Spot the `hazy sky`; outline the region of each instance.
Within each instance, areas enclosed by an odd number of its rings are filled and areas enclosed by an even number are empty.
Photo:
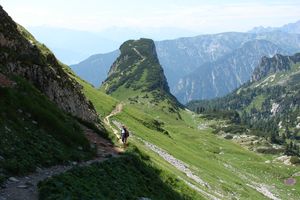
[[[270,26],[277,27],[282,25],[300,20],[300,0],[200,0],[0,0],[0,4],[14,20],[26,28],[41,42],[47,45],[55,54],[60,60],[68,64],[76,63],[93,54],[98,53],[104,53],[115,50],[125,41],[129,39],[137,39],[141,37],[145,37],[157,40],[171,39],[198,35],[208,33],[217,33],[231,31],[247,31],[256,26]]]
[[[280,26],[284,24],[300,20],[300,0],[294,0],[223,0],[221,1],[211,0],[110,0],[0,0],[0,3],[9,14],[18,22],[26,27],[39,26],[61,27],[71,29],[90,31],[99,31],[113,27],[140,28],[151,28],[170,27],[183,29],[201,33],[210,33],[228,31],[246,31],[255,26],[261,25],[266,26]]]

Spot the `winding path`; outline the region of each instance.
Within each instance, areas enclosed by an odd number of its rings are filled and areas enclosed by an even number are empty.
[[[147,58],[144,56],[134,47],[133,50],[141,57],[143,61]]]
[[[38,200],[38,189],[37,184],[41,181],[45,179],[59,174],[67,171],[71,169],[75,166],[87,166],[93,163],[98,162],[102,162],[108,159],[108,157],[114,156],[118,156],[123,150],[119,148],[113,146],[113,144],[107,140],[101,137],[96,133],[92,130],[86,127],[82,126],[85,134],[91,145],[97,147],[97,153],[95,158],[91,160],[83,162],[78,163],[74,162],[68,165],[58,165],[48,168],[42,168],[44,169],[39,168],[34,172],[26,176],[20,177],[12,177],[8,179],[4,186],[4,188],[0,189],[0,200]]]
[[[123,108],[123,103],[118,103],[120,104],[117,104],[115,108],[109,115],[104,118],[104,122],[113,132],[116,136],[119,142],[121,142],[120,139],[121,139],[120,136],[119,131],[112,126],[110,122],[110,117],[111,117],[121,112]]]

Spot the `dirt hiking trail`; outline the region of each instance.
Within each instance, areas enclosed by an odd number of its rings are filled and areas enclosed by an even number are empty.
[[[53,166],[49,168],[37,168],[35,172],[32,173],[25,176],[19,177],[10,177],[6,182],[2,188],[0,188],[0,200],[38,200],[38,191],[37,184],[41,181],[52,176],[65,172],[71,169],[76,166],[87,166],[93,163],[98,162],[102,162],[112,157],[118,156],[119,154],[123,152],[123,149],[116,147],[109,141],[105,139],[100,136],[94,131],[86,127],[82,126],[82,128],[86,136],[90,143],[90,145],[97,148],[97,153],[94,159],[82,162],[71,162],[71,164],[65,165],[59,165]]]

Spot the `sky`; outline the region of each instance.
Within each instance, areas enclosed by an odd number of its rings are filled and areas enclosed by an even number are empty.
[[[204,33],[213,33],[227,31],[246,31],[255,26],[280,26],[287,23],[294,22],[300,19],[300,0],[237,0],[158,0],[145,1],[139,0],[38,0],[0,0],[0,3],[9,14],[19,23],[27,27],[43,26],[64,28],[94,32],[99,32],[109,28],[121,27],[124,28],[134,28],[143,29],[168,27],[182,29],[193,32]]]
[[[68,64],[74,64],[84,59],[93,54],[100,53],[105,53],[117,49],[125,40],[145,37],[157,40],[173,39],[175,38],[232,31],[244,32],[258,26],[266,26],[277,27],[300,20],[300,0],[204,0],[0,0],[0,4],[14,20],[26,28],[41,42],[47,45],[55,54],[60,60]]]

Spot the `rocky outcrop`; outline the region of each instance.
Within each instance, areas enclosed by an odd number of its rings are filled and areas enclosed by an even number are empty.
[[[0,75],[0,87],[4,87],[2,88],[9,87],[13,87],[16,83],[12,81],[7,77],[3,74],[1,72]]]
[[[81,86],[72,78],[70,76],[67,71],[68,67],[60,63],[55,57],[49,49],[35,40],[33,36],[22,27],[14,22],[3,9],[1,6],[0,9],[0,71],[5,74],[11,74],[23,77],[29,81],[52,101],[57,104],[58,107],[76,117],[88,122],[93,123],[99,121],[95,110],[92,104],[86,99],[81,90]]]
[[[108,76],[100,88],[108,94],[114,95],[116,92],[119,98],[130,98],[144,95],[144,99],[150,98],[157,103],[167,99],[172,105],[176,105],[175,107],[180,105],[170,91],[163,69],[160,64],[158,59],[154,42],[149,39],[142,38],[138,40],[131,40],[127,41],[121,45],[120,50],[121,54],[116,60],[109,71]],[[126,90],[131,91],[132,95],[128,96],[127,92],[123,92]]]
[[[285,56],[278,54],[277,54],[270,58],[265,56],[263,57],[262,58],[259,64],[255,69],[252,75],[251,80],[253,82],[258,81],[265,77],[269,75],[277,72],[286,71],[290,70],[293,63],[300,62],[300,53],[298,53],[292,56]]]

